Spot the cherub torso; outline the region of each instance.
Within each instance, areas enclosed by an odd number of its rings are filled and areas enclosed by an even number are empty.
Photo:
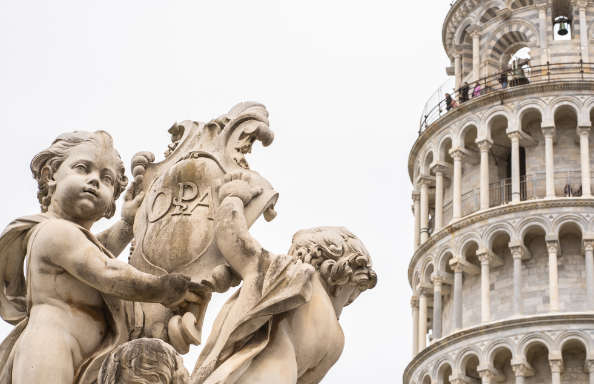
[[[98,349],[105,335],[107,325],[104,313],[104,304],[101,294],[95,289],[80,281],[52,262],[52,252],[59,252],[59,249],[49,250],[35,245],[35,232],[30,241],[29,289],[31,290],[31,305],[28,324],[18,343],[15,361],[15,369],[19,364],[19,349],[26,351],[42,350],[47,352],[43,361],[28,361],[32,368],[30,375],[44,374],[44,369],[38,369],[34,365],[45,366],[49,360],[71,356],[70,371],[74,372],[82,362]],[[52,230],[51,222],[40,224],[46,227],[39,230]],[[27,360],[35,360],[35,356],[27,352]],[[55,361],[59,365],[68,365],[68,359],[64,362]],[[48,383],[53,382],[46,377]],[[67,372],[69,367],[64,367]]]
[[[344,335],[335,313],[333,305],[316,272],[313,278],[313,290],[311,300],[294,310],[276,316],[269,343],[265,349],[252,363],[249,369],[239,380],[237,384],[247,384],[251,383],[270,384],[287,383],[310,384],[319,383],[324,376],[341,355],[344,345]]]
[[[313,278],[313,291],[311,300],[291,313],[287,320],[290,327],[290,337],[295,348],[298,372],[298,384],[304,384],[316,383],[322,378],[341,355],[344,345],[344,335],[335,313],[333,305],[320,280],[319,274],[317,272]]]

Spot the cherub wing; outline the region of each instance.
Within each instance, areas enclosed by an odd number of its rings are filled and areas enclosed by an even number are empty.
[[[6,321],[14,325],[18,323],[27,316],[27,286],[24,271],[24,263],[27,253],[28,234],[32,228],[43,221],[47,220],[46,216],[39,214],[37,215],[22,217],[15,220],[8,225],[0,236],[0,316]]]

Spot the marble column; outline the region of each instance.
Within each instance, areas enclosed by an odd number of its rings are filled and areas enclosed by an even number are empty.
[[[419,352],[423,350],[426,346],[427,330],[427,310],[428,308],[427,297],[425,293],[421,292],[419,299],[419,317],[418,338],[418,342]]]
[[[461,86],[462,80],[462,55],[460,54],[455,54],[454,57],[455,82],[455,89],[457,90]],[[456,95],[452,95],[453,98]]]
[[[590,161],[589,138],[590,131],[590,127],[579,127],[578,132],[580,140],[580,155],[581,169],[582,191],[582,197],[591,197],[591,182]]]
[[[510,246],[510,251],[512,255],[513,261],[513,302],[512,300],[513,308],[513,315],[522,315],[522,296],[521,292],[522,288],[522,266],[523,250],[522,246],[518,245],[519,246]]]
[[[552,381],[550,382],[553,384],[561,384],[561,373],[563,369],[563,361],[560,359],[556,359],[552,360],[549,360],[549,362],[551,370]]]
[[[434,339],[438,339],[442,337],[442,288],[443,280],[441,276],[437,275],[432,277],[433,287],[434,287],[433,296],[433,330],[432,334]]]
[[[488,369],[483,369],[485,370],[479,370],[478,372],[481,379],[481,384],[489,384],[494,383],[493,378],[494,380],[494,375],[492,371]]]
[[[559,246],[558,241],[555,240],[551,241],[547,241],[547,248],[549,259],[549,284],[550,306],[550,311],[555,312],[559,311],[559,297],[558,274],[558,268],[557,259],[559,250]]]
[[[459,150],[455,150],[450,153],[452,157],[454,162],[453,179],[453,216],[452,221],[455,221],[461,218],[462,214],[462,164],[463,152]]]
[[[509,136],[511,143],[511,156],[512,192],[512,202],[516,203],[521,201],[520,188],[520,159],[519,150],[520,146],[519,144],[520,136],[519,132],[513,132],[507,135]]]
[[[479,80],[480,76],[480,29],[478,26],[474,26],[471,32],[472,41],[473,45],[473,77],[472,75],[473,82]]]
[[[481,322],[486,322],[490,321],[490,256],[487,250],[480,250],[477,253],[477,257],[479,258],[481,265]]]
[[[589,61],[589,47],[588,28],[586,16],[586,11],[587,1],[578,1],[579,13],[580,37],[581,59],[582,57],[583,62],[588,63]]]
[[[458,330],[462,329],[463,315],[462,309],[463,307],[463,293],[462,289],[463,281],[463,268],[460,263],[456,263],[453,267],[454,273],[454,296],[453,300],[454,314],[454,330]]]
[[[440,167],[435,167],[435,187],[436,185],[435,194],[435,210],[434,229],[434,233],[437,233],[443,226],[443,206],[444,184],[444,170]]]
[[[413,334],[412,341],[413,339],[412,352],[414,357],[419,351],[418,345],[418,341],[419,309],[419,300],[417,296],[413,296],[411,299],[411,303],[413,322],[412,320],[413,326]]]
[[[545,170],[546,178],[545,182],[546,186],[546,199],[555,198],[555,191],[554,168],[554,154],[553,147],[554,143],[555,127],[542,127],[542,131],[545,139]]]
[[[585,268],[586,270],[586,284],[587,306],[587,311],[594,311],[594,240],[585,240],[584,243]]]
[[[421,218],[420,211],[420,193],[416,192],[413,192],[412,197],[413,201],[414,223],[414,248],[415,250],[419,247],[420,243],[420,216]]]
[[[429,185],[427,181],[421,178],[420,185],[420,214],[421,218],[420,231],[420,241],[422,245],[428,239],[429,235],[429,230],[428,226],[429,222],[429,193],[428,191]]]
[[[588,374],[589,380],[588,378],[588,383],[590,384],[594,384],[594,360],[586,360],[585,365],[585,369]]]
[[[512,369],[514,373],[515,377],[515,384],[524,384],[525,382],[525,377],[534,375],[534,371],[530,366],[525,363],[512,363]]]
[[[484,140],[477,143],[479,147],[480,151],[480,210],[488,209],[490,205],[489,186],[489,151],[492,145],[491,141]]]

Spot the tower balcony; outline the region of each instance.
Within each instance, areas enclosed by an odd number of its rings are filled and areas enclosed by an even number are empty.
[[[465,89],[461,83],[459,88],[455,88],[453,79],[445,83],[437,89],[427,101],[420,118],[418,134],[423,134],[432,124],[437,123],[444,117],[455,118],[466,111],[471,111],[475,104],[487,102],[493,98],[503,100],[512,96],[516,93],[522,92],[526,93],[538,88],[533,85],[556,84],[566,82],[589,82],[594,83],[594,63],[579,62],[553,63],[546,63],[542,65],[520,67],[516,70],[508,69],[486,77],[471,81]],[[450,94],[451,100],[446,99],[446,94]]]

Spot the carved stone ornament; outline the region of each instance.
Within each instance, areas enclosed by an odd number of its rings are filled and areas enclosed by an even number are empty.
[[[273,208],[279,196],[266,179],[250,168],[245,157],[256,140],[267,146],[274,136],[268,125],[268,113],[262,104],[242,102],[220,117],[205,124],[188,120],[170,127],[171,139],[163,161],[156,163],[152,152],[139,152],[132,160],[133,183],[127,188],[125,169],[109,133],[78,131],[61,135],[46,149],[34,157],[30,166],[37,184],[41,214],[15,219],[0,236],[0,316],[15,327],[0,345],[0,384],[26,383],[175,384],[319,383],[341,355],[345,340],[339,321],[343,308],[378,282],[369,254],[360,239],[343,227],[320,227],[296,232],[288,255],[276,255],[265,250],[248,230],[262,214],[268,222],[277,215]],[[184,367],[181,354],[187,353],[191,344],[201,344],[203,320],[212,294],[223,292],[243,282],[220,311],[191,376]],[[125,192],[120,221],[98,235],[90,231],[96,220],[115,215],[116,201]],[[129,264],[116,258],[131,243]]]

